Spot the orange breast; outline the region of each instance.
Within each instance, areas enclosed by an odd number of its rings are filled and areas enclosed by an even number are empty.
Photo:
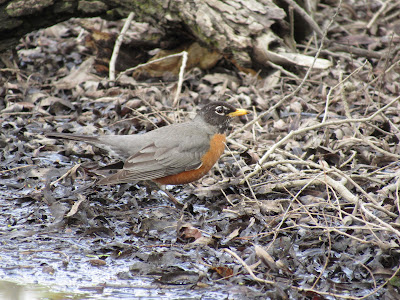
[[[158,179],[154,179],[153,181],[163,185],[167,184],[171,185],[184,184],[189,183],[195,181],[199,179],[209,172],[209,171],[217,161],[223,153],[225,148],[226,134],[217,134],[213,136],[210,142],[210,148],[207,153],[201,158],[202,164],[198,169],[186,171],[181,173],[164,177]]]

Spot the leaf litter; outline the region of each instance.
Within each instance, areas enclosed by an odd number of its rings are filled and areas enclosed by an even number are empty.
[[[398,277],[400,252],[399,199],[399,63],[396,22],[386,26],[385,19],[390,17],[391,10],[384,11],[372,24],[369,19],[380,7],[348,2],[326,34],[330,41],[321,52],[322,57],[332,61],[334,67],[327,70],[313,70],[306,76],[307,69],[298,66],[257,77],[240,72],[227,62],[220,62],[209,72],[195,68],[186,73],[178,110],[171,105],[177,83],[168,75],[164,80],[121,78],[121,84],[110,85],[100,71],[104,69],[91,56],[92,50],[81,36],[92,34],[80,20],[73,20],[27,35],[18,47],[18,58],[10,56],[13,68],[1,68],[0,109],[1,170],[0,174],[2,263],[1,278],[22,283],[36,283],[50,285],[52,289],[102,299],[144,297],[263,299],[357,299],[396,298],[399,292]],[[82,134],[138,134],[190,117],[199,103],[221,99],[253,111],[251,117],[233,122],[227,151],[213,170],[198,182],[168,189],[187,207],[182,212],[170,206],[163,194],[143,184],[102,187],[91,185],[99,175],[98,167],[115,161],[99,149],[80,143],[65,142],[46,138],[44,132],[58,131]],[[315,13],[315,21],[320,24],[334,14],[334,7],[322,3]],[[144,36],[153,30],[142,24],[133,23],[131,30]],[[317,52],[304,40],[304,54],[312,56]],[[107,22],[106,29],[122,28],[122,23]],[[350,20],[352,12],[358,15],[357,23]],[[93,19],[92,27],[101,21]]]

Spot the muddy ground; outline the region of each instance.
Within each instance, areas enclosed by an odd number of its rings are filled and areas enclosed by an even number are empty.
[[[363,2],[344,1],[343,6],[326,33],[330,41],[323,48],[320,56],[334,63],[330,69],[314,69],[306,76],[307,68],[296,66],[266,70],[259,76],[239,72],[229,61],[221,61],[211,70],[191,69],[185,75],[178,107],[172,107],[178,83],[173,76],[134,79],[127,75],[111,84],[102,72],[87,39],[90,35],[88,28],[103,28],[104,32],[118,33],[124,22],[105,22],[97,19],[68,21],[30,34],[23,38],[16,51],[3,55],[0,73],[0,225],[0,274],[3,281],[0,285],[0,296],[6,299],[25,295],[53,299],[398,299],[400,284],[399,160],[400,114],[399,94],[400,86],[398,2],[379,12],[379,1]],[[236,120],[232,124],[225,154],[209,174],[193,184],[169,187],[169,191],[185,204],[184,210],[175,208],[162,193],[143,183],[107,187],[92,185],[101,175],[97,168],[115,160],[99,149],[84,144],[47,138],[44,134],[53,131],[93,135],[102,134],[139,134],[167,124],[189,119],[203,102],[222,100],[253,111],[251,115]],[[146,24],[133,23],[128,37],[139,38],[155,31]],[[335,13],[335,7],[321,3],[314,19],[320,24]],[[314,56],[320,41],[306,39],[298,42],[304,54]]]

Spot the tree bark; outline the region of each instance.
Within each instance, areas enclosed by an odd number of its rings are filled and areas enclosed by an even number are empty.
[[[282,20],[285,16],[285,12],[269,0],[177,0],[166,2],[162,0],[154,0],[149,7],[148,0],[139,0],[133,2],[135,12],[139,20],[161,27],[168,31],[183,28],[190,32],[196,39],[224,54],[232,54],[235,60],[242,66],[248,66],[251,62],[251,54],[254,42],[257,38],[270,29],[271,25]]]
[[[125,17],[127,13],[120,13],[123,6],[114,4],[114,5],[109,4],[110,1],[81,1],[71,0],[67,1],[53,0],[20,0],[8,1],[0,0],[0,52],[11,49],[17,45],[20,38],[26,34],[39,29],[48,27],[74,17],[78,18],[99,16],[99,17],[111,19],[119,19]]]
[[[74,17],[80,18],[97,16],[108,19],[119,19],[125,17],[132,11],[136,14],[134,20],[147,22],[167,32],[185,32],[196,40],[224,54],[231,55],[241,66],[249,66],[252,61],[253,46],[257,44],[257,38],[269,31],[272,25],[282,20],[285,16],[285,12],[270,0],[150,0],[103,1],[99,0],[91,1],[81,1],[71,0],[67,1],[51,0],[20,0],[8,1],[0,0],[0,52],[15,46],[23,35],[38,29],[47,27]]]

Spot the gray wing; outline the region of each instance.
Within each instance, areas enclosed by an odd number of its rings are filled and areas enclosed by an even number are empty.
[[[191,128],[186,128],[185,132],[185,136],[177,136],[173,135],[174,131],[170,132],[164,132],[172,134],[168,138],[150,142],[138,152],[130,156],[126,161],[123,169],[115,174],[100,181],[99,184],[108,184],[125,183],[140,180],[150,180],[180,173],[184,171],[196,169],[202,165],[201,158],[209,150],[209,135],[195,127]]]

